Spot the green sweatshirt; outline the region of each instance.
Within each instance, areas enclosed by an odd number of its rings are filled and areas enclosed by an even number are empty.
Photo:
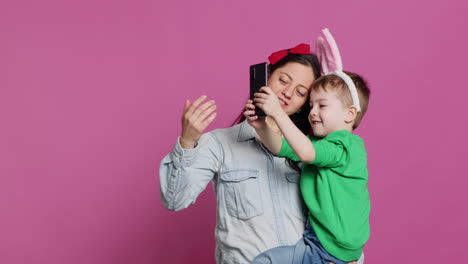
[[[370,201],[367,186],[368,181],[367,156],[363,140],[357,135],[345,130],[334,132],[323,138],[308,136],[314,146],[316,153],[315,161],[308,163],[303,163],[300,184],[302,196],[309,210],[309,221],[323,247],[332,255],[344,261],[358,260],[362,253],[364,245],[369,238],[370,230],[369,223]],[[284,138],[279,156],[286,157],[296,161],[300,161]]]

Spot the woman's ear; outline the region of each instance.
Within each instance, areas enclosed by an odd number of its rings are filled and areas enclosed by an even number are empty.
[[[353,123],[357,116],[358,111],[357,110],[356,106],[353,105],[349,107],[348,108],[346,111],[346,117],[345,122],[349,124],[349,123]]]

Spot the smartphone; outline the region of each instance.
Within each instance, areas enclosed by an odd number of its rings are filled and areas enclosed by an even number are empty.
[[[263,86],[267,86],[268,72],[268,66],[266,62],[257,64],[250,66],[250,98],[252,101],[254,97],[254,93],[259,92],[259,89]],[[260,108],[256,107],[255,112],[258,117],[263,117],[267,115],[260,109]]]

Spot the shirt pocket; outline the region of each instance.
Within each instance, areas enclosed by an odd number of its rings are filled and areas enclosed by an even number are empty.
[[[258,176],[259,172],[256,170],[231,170],[221,173],[220,172],[221,183],[223,187],[224,198],[228,214],[242,220],[247,220],[256,216],[263,214],[262,202]]]
[[[290,206],[292,210],[292,214],[298,218],[304,221],[306,220],[308,210],[307,209],[302,196],[300,188],[300,174],[297,172],[286,172],[286,176],[288,188],[288,194]]]

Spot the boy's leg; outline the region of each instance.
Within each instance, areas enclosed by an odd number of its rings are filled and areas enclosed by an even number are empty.
[[[252,262],[252,264],[288,264],[292,263],[293,256],[294,252],[294,246],[283,246],[281,247],[277,247],[264,252],[257,256]]]
[[[340,264],[349,264],[336,258],[331,255],[323,248],[314,231],[312,227],[308,224],[304,233],[303,237],[304,243],[308,246],[304,256],[304,263],[314,263],[327,264],[331,263]]]
[[[312,249],[305,243],[305,239],[301,238],[294,246],[285,246],[274,248],[264,252],[256,257],[251,264],[323,264],[320,262],[315,259],[307,258],[308,255],[312,255],[311,251]]]
[[[349,264],[330,255],[321,245],[318,239],[310,225],[307,225],[307,227],[302,238],[293,246],[285,246],[274,248],[264,252],[256,257],[251,264],[328,264],[332,262],[336,264]],[[361,259],[363,259],[362,255]]]

